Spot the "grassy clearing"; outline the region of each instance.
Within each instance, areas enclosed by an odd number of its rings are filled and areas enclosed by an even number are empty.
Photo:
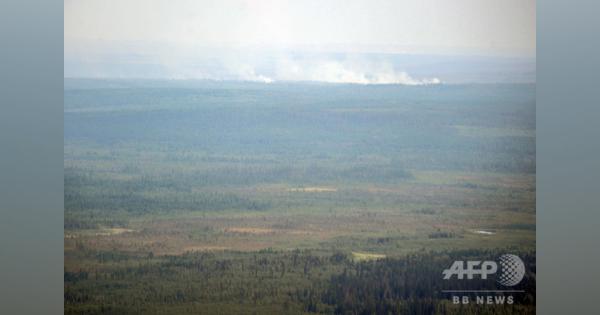
[[[370,261],[382,259],[386,258],[386,255],[382,254],[378,254],[359,252],[352,252],[352,257],[354,261],[359,261],[357,262],[364,261]]]

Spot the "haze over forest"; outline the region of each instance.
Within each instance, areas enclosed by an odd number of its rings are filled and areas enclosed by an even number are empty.
[[[65,1],[64,138],[64,314],[448,314],[535,314],[536,281],[535,1],[508,0],[404,1],[97,1]],[[506,253],[519,256],[525,266],[518,283],[508,287],[499,273],[475,280],[444,279],[442,271],[457,261],[494,261]],[[488,292],[493,304],[456,304],[452,290],[479,290]]]
[[[233,80],[265,82],[290,81],[318,81],[338,83],[384,84],[497,83],[535,82],[535,2],[514,0],[502,1],[351,1],[158,1],[133,1],[65,1],[65,77],[92,78],[183,79]]]

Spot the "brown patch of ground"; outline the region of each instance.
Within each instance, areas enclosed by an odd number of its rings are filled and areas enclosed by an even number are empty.
[[[276,230],[268,228],[264,228],[244,227],[233,227],[231,228],[227,228],[226,227],[225,232],[230,233],[253,234],[258,235],[273,234],[277,231]]]
[[[222,246],[218,246],[200,245],[193,245],[191,246],[187,246],[183,248],[184,253],[185,252],[204,251],[222,251],[230,249],[230,248]]]

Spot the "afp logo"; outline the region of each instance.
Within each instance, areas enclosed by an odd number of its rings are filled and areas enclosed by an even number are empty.
[[[521,282],[525,274],[525,267],[523,262],[518,256],[511,254],[504,254],[498,258],[499,266],[496,261],[465,261],[455,261],[449,269],[446,269],[442,272],[445,280],[451,279],[453,276],[457,276],[457,279],[462,279],[466,276],[467,279],[474,279],[475,276],[479,276],[482,279],[487,279],[489,275],[495,274],[499,271],[500,273],[496,281],[505,286],[514,286]]]

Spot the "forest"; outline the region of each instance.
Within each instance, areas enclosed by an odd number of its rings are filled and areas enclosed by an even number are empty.
[[[418,86],[293,83],[65,79],[64,100],[65,314],[535,314],[535,84],[487,84]],[[515,287],[506,287],[493,280],[443,280],[441,272],[456,260],[494,260],[506,253],[518,255],[526,265],[525,278]],[[497,305],[455,304],[447,290],[518,290],[514,293],[498,292],[493,296],[513,295],[514,303]]]

